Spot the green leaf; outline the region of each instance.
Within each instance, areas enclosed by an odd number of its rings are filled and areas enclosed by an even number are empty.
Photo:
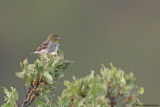
[[[44,104],[41,100],[37,99],[35,102],[38,107],[42,107]]]
[[[144,92],[144,88],[140,87],[138,91],[138,94],[142,95]]]
[[[53,79],[51,75],[47,72],[43,72],[45,73],[43,75],[46,81],[51,84],[53,83]]]
[[[6,95],[8,97],[12,96],[11,95],[11,94],[8,90],[7,88],[3,87],[2,86],[3,91]]]
[[[17,72],[14,74],[20,78],[24,78],[25,76],[25,72],[23,71],[21,72]]]
[[[6,104],[4,104],[0,107],[14,107],[15,104],[18,99],[18,93],[15,88],[11,87],[11,91],[10,91],[4,87],[1,88],[3,88],[3,92],[7,95],[5,96],[4,97],[5,102],[6,100]]]
[[[10,103],[5,104],[1,105],[1,107],[14,107],[14,105]]]
[[[18,93],[15,88],[11,87],[11,92],[12,90],[11,95],[13,100],[18,100]]]
[[[33,81],[33,77],[31,75],[27,80],[25,84],[26,87],[29,87],[30,86],[32,81]]]

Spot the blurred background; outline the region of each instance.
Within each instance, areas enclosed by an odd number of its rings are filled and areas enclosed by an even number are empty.
[[[1,0],[0,3],[0,87],[4,86],[8,88],[11,86],[17,88],[20,98],[19,103],[21,103],[26,93],[26,89],[24,85],[24,81],[15,76],[15,72],[22,71],[18,63],[26,58],[28,58],[31,63],[36,59],[36,55],[27,56],[27,54],[31,52],[41,44],[46,39],[49,34],[54,33],[59,34],[62,39],[60,41],[60,47],[64,52],[65,58],[76,62],[65,71],[65,75],[58,85],[58,90],[55,90],[55,101],[59,95],[60,96],[63,89],[64,88],[63,83],[64,80],[72,80],[72,76],[75,76],[79,78],[84,76],[90,73],[90,70],[95,70],[97,74],[102,63],[108,66],[110,62],[113,62],[115,66],[119,67],[128,73],[133,71],[137,79],[137,84],[144,87],[145,91],[144,95],[140,98],[143,103],[148,104],[158,104],[160,101],[160,85],[158,85],[160,81],[160,9],[160,1],[156,0],[105,0],[30,0],[23,1],[17,0]],[[2,104],[4,95],[1,89],[0,94],[0,104]]]

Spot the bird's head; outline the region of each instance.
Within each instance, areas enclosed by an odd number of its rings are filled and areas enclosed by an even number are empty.
[[[51,34],[48,36],[48,40],[52,41],[53,42],[59,42],[57,41],[61,38],[57,35],[55,34]]]

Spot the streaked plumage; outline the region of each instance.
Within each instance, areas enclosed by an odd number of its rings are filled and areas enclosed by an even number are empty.
[[[58,41],[60,38],[58,35],[54,34],[50,34],[45,42],[44,42],[32,53],[37,54],[41,54],[50,52],[54,53],[52,52],[57,52],[59,48],[59,44]]]

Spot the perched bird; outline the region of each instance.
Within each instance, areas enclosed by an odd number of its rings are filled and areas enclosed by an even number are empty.
[[[61,38],[57,35],[55,34],[50,34],[45,42],[44,42],[32,53],[36,54],[51,53],[57,53],[57,52],[59,48],[59,42],[57,41]]]

